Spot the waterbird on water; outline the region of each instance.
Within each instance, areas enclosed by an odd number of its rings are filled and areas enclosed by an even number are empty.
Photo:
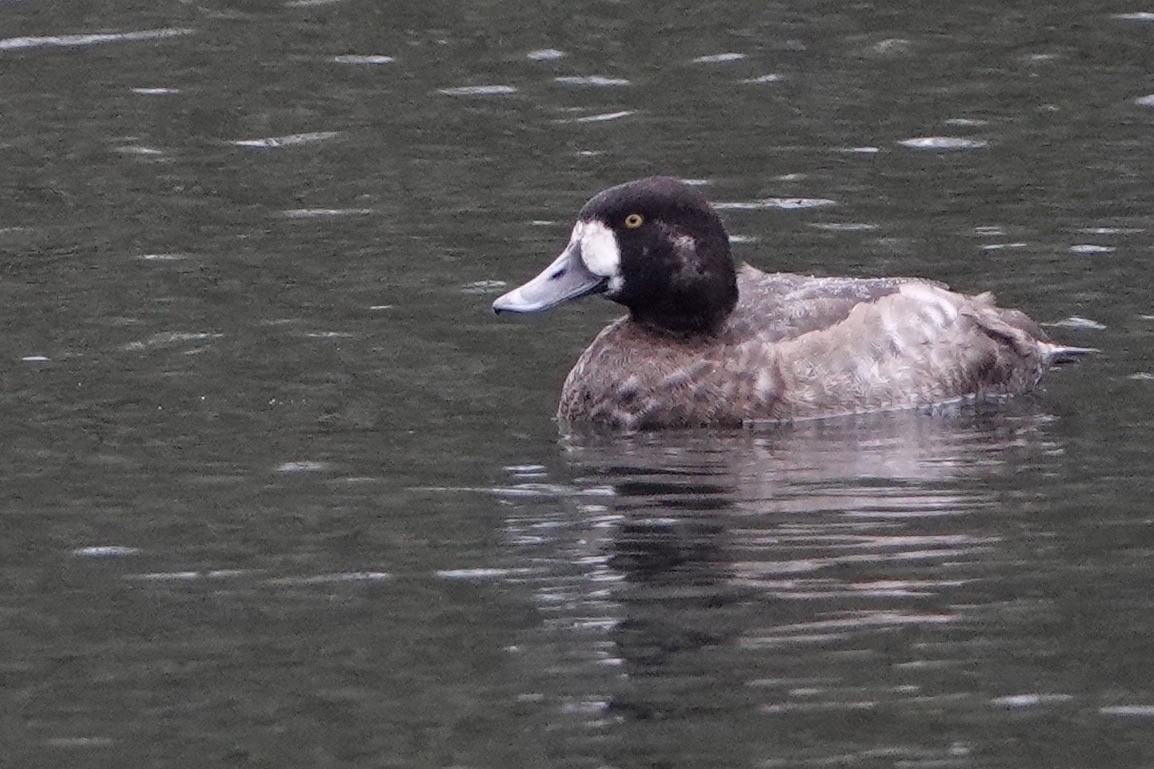
[[[764,272],[732,261],[728,234],[716,212],[694,188],[669,177],[649,177],[610,188],[595,195],[581,210],[566,248],[540,275],[495,300],[494,312],[534,313],[598,292],[629,309],[629,314],[605,328],[579,358],[563,385],[557,417],[569,423],[600,423],[628,429],[742,425],[749,422],[797,420],[922,407],[971,398],[1021,394],[1033,388],[1050,365],[1071,361],[1093,350],[1056,344],[1022,311],[997,307],[992,294],[966,295],[950,291],[945,284],[919,278],[840,278]]]

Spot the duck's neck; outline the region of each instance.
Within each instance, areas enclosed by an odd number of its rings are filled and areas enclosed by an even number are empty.
[[[719,337],[723,332],[733,308],[729,308],[722,312],[704,315],[697,313],[690,315],[674,315],[664,314],[657,316],[632,311],[630,317],[632,321],[648,331],[661,336],[684,340]]]

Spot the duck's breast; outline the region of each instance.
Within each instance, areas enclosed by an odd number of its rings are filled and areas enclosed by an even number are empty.
[[[719,340],[682,339],[655,333],[623,317],[603,331],[577,361],[563,385],[558,417],[567,422],[590,421],[632,429],[718,425],[739,425],[746,419],[764,418],[780,390],[771,345],[757,343],[731,346]]]

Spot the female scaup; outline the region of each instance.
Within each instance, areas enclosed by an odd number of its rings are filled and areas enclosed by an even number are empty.
[[[966,397],[1018,394],[1033,388],[1048,365],[1069,360],[1091,350],[1056,345],[1021,311],[997,308],[990,293],[968,296],[949,291],[944,284],[917,278],[827,278],[763,272],[747,265],[736,269],[730,254],[729,238],[717,214],[692,187],[670,178],[653,176],[601,191],[582,208],[566,249],[540,275],[494,301],[495,312],[536,312],[597,292],[627,307],[630,313],[602,331],[567,375],[557,416],[564,421],[602,423],[633,429],[742,424],[749,421],[815,418],[927,406]]]

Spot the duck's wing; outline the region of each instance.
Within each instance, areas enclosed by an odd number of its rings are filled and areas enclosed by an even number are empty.
[[[900,281],[887,292],[856,302],[840,319],[823,322],[773,345],[783,400],[775,409],[775,416],[789,418],[903,408],[938,403],[970,395],[1020,393],[1035,385],[1049,361],[1066,349],[1050,343],[1038,325],[1021,312],[996,308],[992,295],[966,296],[926,282]]]
[[[900,290],[903,285],[917,284],[947,289],[944,284],[913,278],[868,278],[817,277],[783,273],[767,274],[745,264],[738,272],[739,303],[730,320],[731,343],[741,343],[753,338],[772,343],[796,338],[804,334],[832,327],[845,320],[857,305],[873,303]]]

